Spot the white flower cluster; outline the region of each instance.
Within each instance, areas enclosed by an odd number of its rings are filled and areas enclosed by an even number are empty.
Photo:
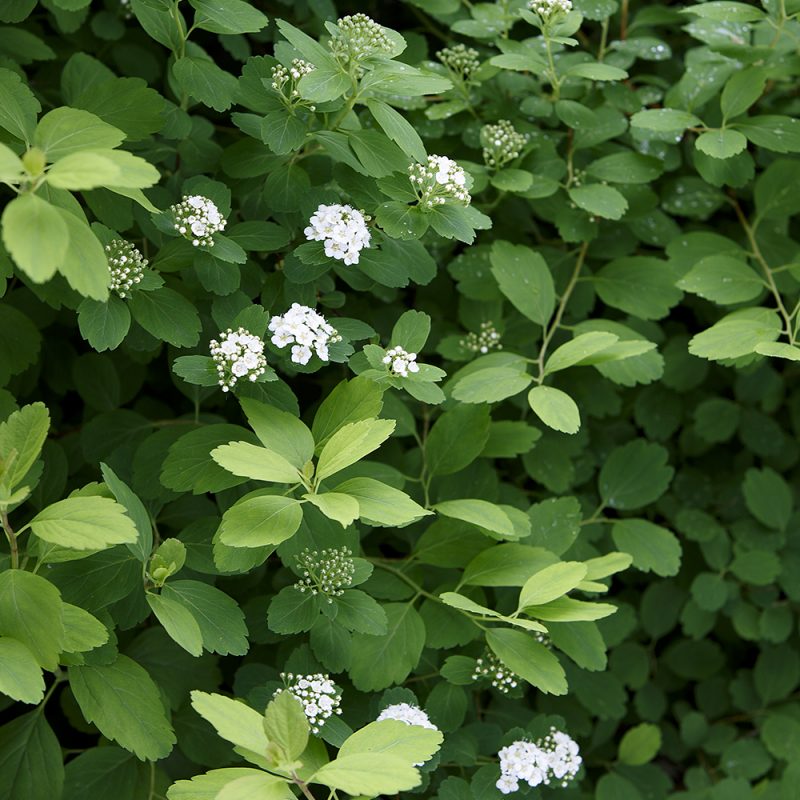
[[[571,0],[529,0],[528,4],[528,8],[537,14],[544,22],[548,22],[556,17],[568,14],[573,8]]]
[[[396,346],[386,351],[386,354],[382,360],[383,363],[389,366],[391,372],[402,377],[408,377],[409,373],[415,373],[419,371],[419,367],[416,361],[417,354],[405,351],[402,347]]]
[[[472,48],[466,47],[464,44],[460,43],[450,47],[444,48],[436,53],[437,57],[444,66],[464,80],[468,80],[472,73],[476,71],[480,65],[479,52]]]
[[[392,49],[392,45],[382,26],[365,14],[357,13],[345,16],[337,20],[337,29],[330,42],[330,48],[336,58],[346,65],[353,61],[357,61],[370,56],[389,53]]]
[[[229,328],[219,334],[219,340],[213,338],[210,342],[210,352],[217,370],[219,384],[223,392],[227,392],[234,387],[238,380],[246,377],[249,381],[254,382],[265,373],[267,361],[264,352],[264,344],[263,339],[240,327],[235,331]]]
[[[445,156],[430,155],[426,164],[412,164],[409,168],[409,174],[410,180],[416,191],[419,203],[430,208],[443,204],[450,200],[467,205],[471,202],[471,197],[466,187],[466,173],[455,161]]]
[[[500,167],[517,158],[528,140],[528,135],[517,132],[511,122],[507,120],[500,120],[494,124],[487,124],[482,128],[480,136],[483,147],[483,157],[487,165],[491,167]]]
[[[377,717],[377,721],[387,720],[388,719],[400,721],[410,725],[414,725],[433,730],[438,730],[437,726],[431,722],[426,712],[421,709],[417,706],[407,703],[398,703],[387,706]]]
[[[519,677],[502,662],[492,651],[487,648],[482,657],[478,658],[471,677],[473,681],[479,681],[483,679],[489,679],[492,686],[504,694],[517,687],[519,682]]]
[[[551,728],[550,732],[545,738],[534,743],[523,740],[519,740],[499,751],[501,776],[495,785],[504,795],[519,790],[519,782],[523,781],[534,787],[543,784],[548,785],[553,781],[558,782],[562,787],[566,787],[579,771],[582,761],[577,743],[566,733]]]
[[[367,226],[367,218],[362,211],[354,209],[349,205],[329,205],[321,204],[309,220],[309,225],[303,230],[308,241],[323,241],[326,256],[341,260],[347,266],[359,263],[360,251],[371,244],[371,235]]]
[[[305,675],[296,675],[292,673],[280,673],[286,685],[286,690],[300,701],[310,724],[313,733],[317,734],[324,722],[334,714],[341,714],[341,691],[327,674],[320,673]],[[280,689],[275,692],[275,697],[284,690]]]
[[[174,217],[174,227],[176,231],[192,242],[194,246],[206,246],[210,247],[214,246],[213,235],[226,227],[227,221],[220,213],[218,208],[213,201],[200,195],[183,196],[182,201],[178,204],[171,206],[170,210]]]
[[[301,59],[296,58],[292,60],[290,67],[286,67],[280,64],[272,67],[272,88],[290,99],[294,99],[300,96],[296,88],[297,83],[303,76],[313,72],[316,68],[314,65]],[[284,87],[289,84],[287,93],[284,92]]]
[[[295,557],[302,572],[302,578],[293,585],[302,593],[308,592],[313,596],[320,594],[326,596],[329,604],[333,602],[333,597],[342,596],[345,587],[349,586],[355,574],[355,564],[352,557],[352,552],[348,547],[326,549],[321,551],[312,551],[307,548]]]
[[[328,345],[342,340],[336,330],[328,323],[324,317],[311,308],[295,302],[283,316],[273,316],[268,327],[272,334],[271,342],[281,349],[292,344],[291,355],[292,362],[304,365],[308,363],[314,353],[323,361],[327,361],[329,357]]]
[[[502,345],[500,342],[500,335],[490,320],[481,323],[479,332],[469,332],[465,337],[460,340],[460,345],[465,349],[475,353],[485,354],[494,349],[502,349]]]
[[[125,298],[130,290],[141,281],[144,270],[147,266],[148,262],[134,245],[126,240],[114,239],[105,248],[107,261],[109,266],[110,278],[109,289],[117,293],[120,298]]]

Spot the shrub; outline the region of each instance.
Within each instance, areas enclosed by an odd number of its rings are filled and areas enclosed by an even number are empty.
[[[795,387],[800,289],[798,246],[800,2],[703,2],[684,8],[625,0],[407,0],[402,4],[203,0],[0,0],[0,172],[3,196],[0,284],[0,645],[0,796],[18,800],[99,797],[182,800],[409,795],[458,800],[567,791],[604,800],[794,798],[800,751],[800,663],[796,626],[800,549],[794,505],[800,411]]]

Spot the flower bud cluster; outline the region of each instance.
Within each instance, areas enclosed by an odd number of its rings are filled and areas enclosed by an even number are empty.
[[[119,4],[121,16],[125,19],[128,20],[133,18],[133,13],[131,7],[131,0],[119,0]]]
[[[352,551],[346,547],[326,549],[321,551],[312,551],[307,548],[295,558],[302,572],[302,578],[293,585],[302,593],[308,592],[313,596],[320,594],[325,596],[329,603],[333,603],[333,598],[342,595],[345,588],[351,584],[355,573],[355,563],[352,557]]]
[[[329,205],[321,204],[309,220],[309,225],[303,230],[308,241],[324,241],[325,255],[342,261],[347,265],[358,264],[361,249],[370,246],[371,236],[367,224],[369,217],[365,217],[364,212],[354,209],[349,205]]]
[[[299,97],[299,93],[296,87],[298,82],[303,76],[312,72],[316,69],[315,65],[295,57],[288,68],[280,64],[272,67],[272,88],[291,100],[295,99]]]
[[[342,64],[347,65],[373,55],[388,54],[392,49],[392,44],[382,26],[365,14],[357,13],[353,15],[348,15],[337,20],[337,29],[330,41],[330,48],[334,55]]]
[[[120,298],[125,298],[131,289],[141,281],[144,270],[147,266],[148,262],[134,245],[126,240],[114,239],[105,248],[107,261],[109,266],[110,278],[109,289],[117,293]]]
[[[416,361],[417,354],[405,351],[402,347],[397,346],[388,350],[382,361],[385,365],[389,366],[391,372],[402,377],[408,377],[409,373],[415,373],[419,371],[419,367]]]
[[[517,158],[528,140],[528,135],[517,132],[511,122],[507,120],[500,120],[496,123],[486,125],[482,128],[480,136],[483,147],[483,158],[488,166],[497,168],[501,167]]]
[[[326,720],[335,714],[341,714],[341,691],[327,674],[320,673],[305,675],[296,675],[292,673],[281,673],[281,677],[286,686],[285,691],[289,691],[303,705],[303,709],[309,722],[313,733],[317,734]],[[278,689],[274,696],[279,694],[285,689]]]
[[[379,714],[376,721],[380,721],[389,719],[403,722],[409,725],[414,725],[433,730],[438,730],[437,726],[431,722],[426,712],[425,712],[417,706],[407,703],[396,703],[388,706],[383,710]]]
[[[553,728],[544,739],[533,742],[519,740],[500,750],[498,754],[500,761],[501,777],[495,784],[504,795],[519,790],[519,783],[523,781],[533,788],[542,784],[549,785],[554,782],[565,788],[575,777],[580,768],[582,761],[577,743],[566,733]]]
[[[234,387],[239,379],[246,377],[249,381],[254,382],[265,373],[267,361],[264,352],[264,341],[259,337],[252,334],[242,326],[235,331],[229,328],[218,335],[219,339],[210,340],[210,352],[218,373],[218,381],[223,392],[227,392]]]
[[[466,47],[464,44],[460,43],[450,47],[444,48],[436,53],[437,57],[444,66],[454,74],[460,76],[463,80],[467,81],[480,65],[479,52],[473,48]]]
[[[546,23],[560,16],[568,14],[573,8],[571,0],[529,0],[528,4],[528,8],[534,12]]]
[[[170,210],[174,218],[174,227],[176,231],[192,242],[194,246],[206,246],[211,248],[214,244],[213,235],[226,227],[227,221],[220,213],[215,203],[211,200],[200,195],[183,196],[182,201],[178,204],[171,206]]]
[[[468,205],[471,201],[471,197],[466,187],[466,173],[456,162],[445,156],[430,155],[426,164],[414,164],[409,167],[410,180],[416,192],[420,204],[429,208],[444,204],[449,200]]]
[[[482,656],[477,659],[472,676],[472,681],[478,681],[484,679],[490,680],[492,686],[504,694],[517,687],[519,682],[519,677],[502,662],[492,651],[487,648]]]
[[[500,335],[490,320],[481,323],[479,333],[469,332],[465,337],[460,340],[460,346],[471,352],[485,354],[494,349],[502,349],[502,345],[500,342]]]
[[[283,316],[273,316],[268,327],[272,334],[271,342],[281,349],[292,344],[291,355],[292,362],[303,365],[307,364],[314,353],[323,361],[329,360],[329,345],[338,341],[342,338],[323,316],[311,308],[295,302]]]

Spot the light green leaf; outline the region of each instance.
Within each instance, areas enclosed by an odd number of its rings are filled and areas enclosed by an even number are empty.
[[[497,505],[481,499],[460,499],[441,502],[432,507],[438,513],[449,518],[458,519],[504,537],[514,537],[515,533],[512,521],[506,513]]]
[[[302,520],[303,513],[301,504],[293,498],[271,495],[263,495],[240,500],[224,513],[220,529],[220,541],[231,547],[260,547],[279,544],[294,535]]]
[[[680,567],[682,550],[677,537],[667,529],[643,519],[625,519],[615,522],[612,528],[612,537],[617,548],[632,555],[634,566],[644,571],[651,571],[658,575],[669,576],[677,574]]]
[[[352,478],[335,487],[334,492],[354,498],[358,502],[359,517],[370,522],[393,527],[405,525],[431,513],[415,502],[405,493],[372,478]]]
[[[338,758],[319,769],[311,778],[310,782],[323,784],[331,788],[340,790],[352,795],[361,795],[372,797],[379,795],[392,795],[413,789],[421,783],[420,772],[405,760],[393,755],[381,755],[380,760],[380,768],[376,770],[376,758],[370,754],[357,754]]]
[[[543,605],[561,597],[576,587],[586,577],[587,571],[586,565],[578,562],[560,562],[543,568],[528,579],[520,591],[518,608],[536,605]]]
[[[21,182],[25,169],[21,159],[10,148],[3,144],[0,144],[0,181],[17,184]]]
[[[725,23],[738,22],[754,22],[764,19],[765,15],[764,11],[750,4],[725,0],[714,0],[710,2],[692,5],[684,9],[681,9],[681,13],[694,15],[703,18]]]
[[[106,185],[114,185],[120,176],[120,172],[116,165],[109,159],[100,154],[85,150],[72,153],[59,159],[46,173],[48,183],[57,188],[72,190],[87,190]]]
[[[41,118],[36,128],[33,143],[45,152],[49,161],[55,161],[70,154],[85,150],[95,150],[101,148],[113,149],[123,142],[125,135],[121,130],[103,121],[94,114],[84,110],[65,107],[61,107],[51,110]]]
[[[725,120],[742,115],[757,101],[764,91],[767,79],[767,73],[762,67],[749,67],[742,70],[734,72],[727,82],[722,92],[720,102],[722,112]]]
[[[533,411],[537,414],[544,423],[555,430],[570,434],[576,433],[580,428],[580,413],[575,401],[562,391],[548,386],[539,385],[531,389],[528,395],[528,402]]]
[[[29,143],[33,136],[37,116],[41,110],[41,106],[31,90],[25,85],[19,75],[10,69],[0,68],[0,126],[15,137]]]
[[[531,634],[506,628],[493,628],[486,631],[486,641],[493,652],[511,670],[544,693],[558,695],[567,694],[567,682],[564,672],[555,655],[543,645],[536,641]]]
[[[530,576],[557,561],[556,556],[543,548],[510,542],[499,544],[482,551],[471,560],[464,569],[462,581],[466,585],[493,586],[523,586]]]
[[[702,134],[695,140],[695,147],[705,154],[717,159],[726,159],[731,158],[745,150],[747,146],[747,139],[741,132],[731,129],[715,129]]]
[[[607,617],[616,612],[618,607],[610,604],[586,602],[566,597],[563,597],[543,605],[525,607],[524,611],[528,615],[547,622],[564,622],[593,621]]]
[[[263,715],[244,703],[216,693],[208,693],[196,690],[191,692],[191,704],[195,711],[213,726],[219,735],[244,751],[257,754],[262,757],[266,756],[269,741],[265,732]]]
[[[308,427],[294,415],[249,398],[241,398],[240,403],[250,425],[261,442],[272,451],[280,455],[298,469],[302,469],[314,455],[314,439]]]
[[[232,474],[256,480],[289,484],[299,483],[301,477],[298,469],[283,456],[268,448],[239,441],[220,446],[211,451],[211,456],[215,462]]]
[[[177,739],[165,714],[159,689],[145,669],[127,656],[119,655],[111,665],[73,666],[69,668],[70,687],[85,718],[96,725],[103,735],[129,750],[142,760],[158,760],[168,755]]]
[[[283,691],[278,694],[267,706],[265,713],[264,726],[265,733],[270,742],[282,747],[286,761],[293,762],[301,756],[307,745],[309,737],[309,723],[301,703],[291,692]]]
[[[190,612],[180,603],[167,597],[147,592],[146,601],[156,617],[170,637],[181,647],[197,658],[202,652],[202,637],[199,626]]]
[[[18,486],[39,457],[50,427],[50,418],[48,409],[43,403],[38,402],[27,405],[11,414],[6,420],[0,424],[0,484],[11,490]]]
[[[681,133],[687,128],[699,126],[704,123],[695,115],[685,111],[667,108],[639,111],[631,117],[631,125],[636,128],[664,133]]]
[[[775,340],[780,334],[782,327],[781,321],[776,313],[766,308],[747,308],[730,313],[706,330],[694,336],[689,343],[689,352],[694,355],[712,360],[721,360],[735,358],[753,353],[756,347]]]
[[[400,721],[388,719],[370,723],[348,737],[342,745],[337,758],[353,755],[372,754],[382,759],[386,755],[393,756],[416,765],[429,760],[439,748],[443,740],[441,732],[437,730],[427,729],[417,725],[409,725]]]
[[[34,534],[43,540],[63,547],[78,550],[97,550],[119,544],[132,544],[138,541],[138,533],[132,520],[126,513],[124,507],[112,499],[98,496],[82,496],[69,498],[52,504],[44,509],[31,520],[30,525]]]
[[[581,63],[574,65],[567,69],[566,74],[570,77],[586,78],[595,81],[617,81],[626,79],[629,75],[625,70],[603,63]]]
[[[627,200],[617,189],[603,184],[590,184],[582,186],[570,188],[568,192],[570,198],[576,206],[591,214],[607,219],[618,220],[623,217],[628,208]]]
[[[215,795],[214,800],[253,800],[257,798],[261,800],[295,800],[295,796],[289,787],[289,783],[285,779],[262,772],[257,774],[253,774],[239,778],[227,784]]]
[[[591,356],[605,350],[618,341],[619,337],[613,333],[597,331],[580,334],[573,339],[560,346],[550,355],[545,364],[545,374],[551,373],[562,370],[580,363]]]
[[[198,28],[216,33],[227,34],[257,33],[269,23],[267,17],[248,2],[241,0],[190,0],[190,4],[194,7],[195,11],[194,25]]]
[[[757,344],[754,348],[754,352],[770,357],[781,358],[793,361],[800,361],[800,348],[786,343],[776,342],[764,342]]]
[[[650,723],[642,723],[626,731],[619,745],[618,758],[621,763],[633,766],[640,766],[648,763],[654,759],[660,749],[662,740],[661,731],[657,725]]]
[[[356,497],[336,491],[338,492],[327,492],[320,494],[304,494],[303,498],[317,507],[325,516],[338,522],[345,528],[360,516],[360,507]]]
[[[403,149],[408,156],[421,163],[426,162],[427,156],[423,142],[413,125],[407,121],[405,117],[389,105],[377,99],[369,98],[366,102],[367,107],[388,137]]]
[[[726,254],[708,255],[699,260],[692,269],[676,283],[679,288],[720,304],[731,304],[743,302],[756,298],[765,288],[764,282],[758,274],[742,260]]]
[[[17,701],[34,704],[38,703],[43,699],[45,686],[41,668],[32,653],[25,645],[13,638],[5,636],[0,636],[0,692]]]
[[[313,420],[312,431],[318,453],[327,441],[337,430],[350,423],[377,417],[381,411],[383,404],[383,389],[370,379],[358,377],[339,383],[320,405]]]
[[[498,402],[519,393],[529,386],[533,379],[528,373],[519,369],[508,367],[490,367],[476,370],[457,381],[452,391],[453,398],[463,403],[487,403]]]
[[[252,778],[273,777],[262,771],[240,767],[234,768],[215,769],[187,780],[176,781],[167,791],[167,800],[217,800],[219,793],[224,790],[226,786],[232,785],[242,779]],[[253,795],[251,790],[250,799]]]
[[[392,433],[397,423],[393,420],[367,419],[345,425],[333,434],[323,448],[319,457],[316,476],[317,483],[355,463],[378,448]]]
[[[54,206],[32,193],[27,193],[14,198],[6,205],[2,215],[3,243],[18,266],[30,279],[37,283],[42,283],[50,279],[62,264],[69,244],[69,231],[66,223]]]
[[[555,309],[555,291],[552,276],[548,266],[543,257],[529,248],[497,240],[492,246],[490,258],[491,262],[491,269],[501,291],[521,314],[544,327]]]

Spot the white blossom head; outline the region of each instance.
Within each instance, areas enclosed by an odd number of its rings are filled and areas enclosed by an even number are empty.
[[[303,230],[308,241],[323,241],[326,256],[342,261],[347,266],[359,263],[360,251],[371,244],[371,236],[367,223],[368,218],[363,211],[356,210],[349,205],[329,205],[321,204],[309,220],[309,225]]]
[[[321,551],[312,551],[307,548],[301,553],[295,557],[302,575],[300,579],[293,586],[302,593],[307,592],[313,596],[320,595],[326,597],[328,603],[332,603],[334,597],[341,596],[345,588],[350,585],[355,574],[355,563],[352,557],[352,551],[346,547],[325,549]]]
[[[497,788],[505,795],[517,790],[521,781],[532,787],[542,785],[559,785],[564,788],[574,779],[580,768],[582,761],[577,743],[567,734],[552,728],[547,736],[535,742],[524,740],[518,740],[499,751],[501,777],[496,783]]]
[[[229,329],[220,333],[219,338],[210,340],[210,352],[218,374],[218,382],[224,393],[230,391],[240,380],[245,379],[254,382],[265,373],[267,362],[264,353],[264,341],[240,326],[236,331]]]
[[[341,714],[341,690],[330,678],[327,674],[319,673],[306,675],[289,673],[280,673],[286,689],[279,689],[274,693],[275,697],[283,691],[289,691],[301,704],[314,734],[318,734],[321,727],[327,719],[336,714]]]
[[[134,245],[126,240],[113,239],[105,248],[110,277],[109,289],[114,292],[121,298],[125,298],[133,287],[142,281],[143,272],[149,263]]]
[[[438,730],[437,726],[432,723],[429,718],[427,713],[417,706],[407,703],[396,703],[388,706],[380,712],[376,720],[379,721],[390,719],[406,723],[408,725],[414,725],[432,730]]]
[[[329,345],[341,341],[341,337],[334,327],[330,325],[324,317],[313,309],[294,302],[291,307],[285,314],[272,317],[268,327],[272,333],[271,342],[281,349],[291,345],[291,361],[301,365],[306,365],[315,353],[323,361],[329,361]]]
[[[468,47],[461,43],[444,48],[436,53],[437,57],[446,68],[464,81],[468,81],[472,74],[480,67],[479,52],[473,48]]]
[[[529,0],[528,4],[528,8],[539,16],[543,23],[548,23],[560,17],[566,16],[573,8],[571,0]]]
[[[497,168],[501,167],[519,157],[528,140],[527,134],[518,133],[509,120],[499,120],[496,124],[486,124],[481,130],[480,137],[483,148],[483,157],[487,166]]]
[[[345,66],[371,56],[389,54],[392,50],[392,44],[383,27],[365,14],[358,13],[345,16],[337,20],[336,30],[330,41],[330,48],[336,58]]]
[[[505,694],[514,689],[519,685],[520,678],[495,655],[490,649],[486,648],[482,656],[476,660],[472,676],[473,681],[489,680],[492,687]]]
[[[491,321],[485,321],[480,324],[480,328],[478,332],[469,332],[459,343],[461,347],[473,353],[485,354],[493,350],[498,350],[502,349],[501,338],[500,334]]]
[[[299,97],[299,92],[297,89],[297,84],[302,77],[313,72],[316,68],[314,64],[298,58],[294,58],[288,67],[278,64],[271,69],[272,79],[271,85],[274,90],[283,96],[286,100],[293,101],[297,101]]]
[[[450,202],[454,202],[468,206],[472,199],[466,186],[467,178],[465,171],[453,160],[446,156],[429,155],[426,164],[412,164],[409,168],[409,178],[416,193],[420,205],[430,208]]]
[[[419,366],[416,362],[417,354],[408,352],[402,347],[396,346],[386,351],[386,354],[381,361],[389,368],[390,373],[404,378],[409,376],[410,373],[417,373],[419,370]]]
[[[200,195],[184,196],[181,202],[170,207],[170,211],[174,217],[173,227],[182,236],[191,242],[195,246],[213,247],[214,243],[213,235],[225,229],[227,221],[221,214],[217,206],[212,200]]]

